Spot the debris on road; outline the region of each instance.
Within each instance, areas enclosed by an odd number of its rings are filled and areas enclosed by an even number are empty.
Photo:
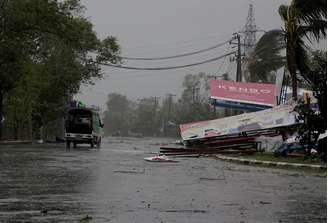
[[[246,113],[230,117],[212,120],[182,124],[180,125],[181,135],[184,147],[170,147],[164,146],[160,147],[160,153],[169,156],[211,155],[216,154],[245,154],[249,155],[254,154],[259,151],[263,152],[262,145],[262,141],[258,139],[261,137],[275,137],[281,134],[282,129],[294,127],[298,125],[296,118],[296,114],[293,110],[295,106],[292,102],[291,104],[285,104],[261,111]]]
[[[177,161],[169,158],[165,155],[156,155],[158,156],[148,157],[144,158],[145,161],[152,162],[179,162]]]

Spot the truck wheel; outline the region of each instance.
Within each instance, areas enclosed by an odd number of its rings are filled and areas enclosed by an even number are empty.
[[[71,142],[67,140],[66,143],[66,148],[69,149],[70,148],[70,144]]]
[[[75,142],[73,142],[73,148],[77,148],[77,143]]]
[[[90,147],[93,148],[94,148],[94,142],[92,140],[90,143]]]

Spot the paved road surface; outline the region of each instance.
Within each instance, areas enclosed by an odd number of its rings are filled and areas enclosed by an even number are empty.
[[[241,165],[208,158],[178,158],[179,163],[150,163],[143,160],[144,157],[152,156],[159,151],[158,142],[166,142],[166,139],[144,139],[113,138],[104,140],[103,147],[99,150],[89,150],[86,145],[76,149],[66,150],[62,144],[54,145],[0,146],[0,222],[81,222],[119,222],[124,223],[135,222],[139,223],[172,222],[184,223],[227,222],[245,223],[282,222],[326,222],[326,178],[320,177],[313,173],[309,173]]]

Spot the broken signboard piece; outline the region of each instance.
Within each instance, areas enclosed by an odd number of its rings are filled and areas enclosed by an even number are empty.
[[[156,155],[158,156],[148,157],[144,158],[145,161],[152,162],[178,162],[178,161],[171,159],[165,155]]]
[[[245,113],[240,115],[228,117],[212,120],[181,124],[180,127],[182,139],[185,141],[202,140],[212,138],[225,136],[238,135],[242,133],[253,132],[260,132],[260,131],[279,128],[285,126],[289,126],[297,124],[296,116],[297,114],[293,111],[295,106],[294,104],[284,104],[273,108],[251,113]]]

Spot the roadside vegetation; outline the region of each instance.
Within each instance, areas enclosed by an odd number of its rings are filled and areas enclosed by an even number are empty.
[[[84,15],[84,8],[79,0],[49,1],[37,0],[2,0],[0,6],[0,139],[27,139],[38,138],[42,128],[44,134],[59,131],[67,103],[79,90],[81,83],[92,84],[94,80],[102,78],[101,66],[96,62],[120,63],[120,48],[115,38],[110,36],[103,39],[98,38],[91,23]],[[313,91],[319,103],[319,112],[312,111],[306,103],[300,103],[297,109],[301,115],[300,119],[304,122],[299,131],[302,136],[302,142],[312,145],[316,144],[319,134],[327,130],[327,67],[326,51],[313,51],[310,46],[326,37],[326,10],[327,2],[323,0],[292,0],[289,5],[282,5],[277,10],[282,18],[283,28],[266,32],[258,42],[248,60],[250,74],[248,81],[259,82],[273,82],[276,69],[287,67],[293,90],[293,96],[296,100],[296,89],[299,84]],[[148,97],[133,102],[125,96],[113,92],[108,95],[107,108],[104,113],[105,135],[164,136],[178,136],[178,125],[182,123],[212,119],[238,114],[238,111],[212,107],[209,102],[208,73],[187,74],[182,85],[183,91],[181,96],[168,95],[164,98]]]
[[[283,5],[277,10],[282,18],[283,28],[269,31],[262,36],[247,60],[250,73],[247,81],[268,83],[275,81],[275,73],[279,68],[287,67],[292,87],[294,101],[297,97],[296,92],[297,84],[312,91],[319,102],[319,112],[314,112],[301,101],[297,109],[301,114],[300,118],[304,123],[299,130],[304,139],[311,140],[310,144],[315,145],[318,135],[326,130],[327,114],[326,109],[327,105],[326,92],[327,87],[326,80],[326,52],[318,50],[311,50],[311,44],[326,38],[326,1],[322,0],[311,1],[307,0],[294,0],[288,5]],[[209,95],[208,76],[201,73],[192,75],[186,75],[183,84],[183,92],[181,97],[177,99],[170,96],[166,97],[160,105],[157,97],[145,98],[135,102],[129,101],[124,95],[110,94],[107,103],[108,108],[105,114],[105,122],[107,122],[106,134],[128,135],[133,132],[138,134],[151,136],[158,135],[166,135],[176,136],[178,132],[178,124],[182,123],[205,120],[238,114],[238,112],[227,109],[216,109],[210,106]],[[124,106],[120,105],[118,98],[124,99]]]
[[[287,157],[289,156],[284,157],[275,155],[272,153],[257,153],[253,155],[243,156],[243,158],[250,159],[252,159],[264,161],[281,162],[292,163],[313,164],[323,164],[322,160],[321,160],[316,156],[314,156],[310,159],[302,157]]]
[[[92,84],[94,80],[102,77],[100,66],[91,61],[118,63],[120,50],[115,37],[110,37],[100,40],[94,31],[91,23],[83,14],[84,9],[79,0],[66,0],[62,1],[50,0],[46,1],[40,0],[3,0],[0,5],[0,139],[10,138],[15,139],[30,139],[40,132],[41,127],[49,131],[56,131],[58,120],[62,119],[68,100],[73,94],[77,93],[82,83]],[[89,55],[97,55],[94,59]]]
[[[272,71],[276,70],[280,67],[287,66],[289,77],[291,81],[293,100],[297,101],[297,87],[300,86],[314,92],[314,97],[318,100],[319,111],[315,111],[310,108],[310,102],[305,100],[300,100],[295,110],[300,114],[299,119],[303,123],[298,130],[302,144],[308,144],[307,155],[310,156],[311,149],[315,148],[320,134],[324,133],[327,129],[327,52],[320,50],[311,50],[312,44],[320,41],[326,39],[327,18],[327,1],[323,0],[294,0],[288,5],[281,5],[278,10],[284,25],[282,30],[272,30],[263,35],[258,42],[252,55],[249,64],[250,76],[255,80],[267,83]],[[326,161],[327,148],[326,143],[317,148],[320,156]]]
[[[203,72],[198,74],[189,74],[185,76],[182,86],[184,91],[180,97],[168,94],[162,99],[154,97],[143,98],[136,101],[129,100],[126,96],[116,93],[111,93],[108,95],[107,108],[104,113],[105,135],[134,136],[163,136],[178,137],[179,131],[178,124],[195,121],[212,119],[224,116],[224,110],[217,111],[209,104],[209,86],[208,81],[209,77]]]

